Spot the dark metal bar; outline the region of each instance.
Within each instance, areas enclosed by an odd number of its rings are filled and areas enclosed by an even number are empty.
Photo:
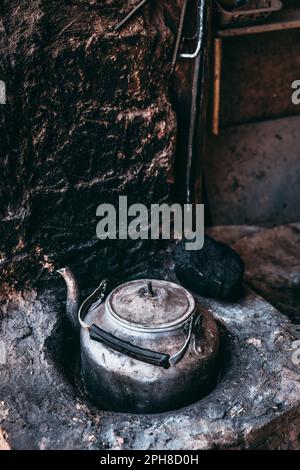
[[[171,74],[173,74],[177,60],[179,50],[181,42],[185,17],[187,6],[187,0],[184,0],[184,2],[181,11],[179,25],[176,40],[173,56],[171,68]]]
[[[197,54],[195,58],[192,89],[191,108],[189,130],[188,149],[186,173],[186,203],[191,204],[195,202],[195,181],[196,163],[198,155],[200,154],[202,141],[202,135],[205,130],[206,129],[200,130],[201,119],[203,111],[204,101],[206,71],[205,70],[205,53],[208,41],[208,0],[199,0],[199,5],[198,9],[199,17],[199,42],[197,46]],[[201,137],[199,147],[199,132]]]
[[[150,0],[140,0],[142,1],[135,6],[128,14],[114,29],[115,32],[119,31],[139,10]]]

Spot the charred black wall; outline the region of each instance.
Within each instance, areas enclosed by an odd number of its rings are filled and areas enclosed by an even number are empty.
[[[0,265],[4,278],[13,275],[19,280],[27,277],[28,264],[39,262],[41,268],[69,262],[83,278],[103,272],[103,266],[109,266],[113,270],[123,269],[129,254],[134,250],[135,262],[144,257],[142,247],[136,243],[102,242],[96,239],[96,207],[103,202],[116,202],[119,195],[128,195],[132,202],[158,202],[169,198],[173,179],[173,163],[176,129],[176,120],[168,98],[169,70],[174,36],[167,24],[165,7],[159,1],[148,7],[117,35],[111,29],[136,2],[132,1],[102,0],[63,1],[53,0],[2,0],[0,14],[0,79],[7,83],[7,105],[0,105],[0,147],[1,169],[0,200]]]

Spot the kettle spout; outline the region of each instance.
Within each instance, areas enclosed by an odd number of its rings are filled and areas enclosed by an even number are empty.
[[[64,279],[66,283],[67,287],[67,296],[66,311],[67,317],[74,332],[79,334],[80,330],[80,325],[78,319],[78,312],[80,305],[80,295],[77,281],[74,275],[69,267],[65,267],[57,270],[57,271]]]

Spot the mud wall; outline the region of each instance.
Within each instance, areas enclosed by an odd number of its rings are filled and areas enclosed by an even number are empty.
[[[169,100],[169,72],[174,40],[172,20],[178,13],[177,2],[152,2],[117,35],[112,29],[137,2],[121,0],[72,0],[2,0],[0,8],[0,79],[7,83],[7,104],[0,106],[0,161],[2,176],[0,186],[0,266],[2,277],[23,280],[41,275],[43,268],[68,263],[84,278],[101,274],[105,266],[114,271],[122,269],[131,250],[143,260],[143,245],[135,243],[100,242],[96,237],[96,207],[103,202],[115,203],[119,195],[127,195],[132,202],[159,202],[170,198],[173,180],[173,169],[176,132],[176,119]],[[29,272],[33,266],[39,266],[33,276]]]

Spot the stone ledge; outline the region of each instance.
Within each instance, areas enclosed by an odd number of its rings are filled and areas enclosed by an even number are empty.
[[[14,449],[197,449],[253,448],[274,449],[300,448],[297,432],[300,424],[300,368],[292,363],[291,346],[294,339],[287,319],[259,296],[248,290],[244,299],[235,304],[223,303],[200,298],[200,304],[211,310],[220,322],[225,323],[230,334],[229,346],[231,358],[218,385],[210,395],[197,403],[179,411],[158,415],[126,415],[100,411],[94,408],[76,388],[76,382],[64,372],[64,367],[58,363],[62,358],[62,345],[69,341],[72,356],[78,345],[66,337],[62,343],[62,319],[64,308],[61,291],[52,291],[17,293],[6,293],[7,303],[1,306],[2,312],[0,339],[7,344],[8,364],[0,367],[2,379],[0,386],[0,424],[7,433],[8,444]]]

